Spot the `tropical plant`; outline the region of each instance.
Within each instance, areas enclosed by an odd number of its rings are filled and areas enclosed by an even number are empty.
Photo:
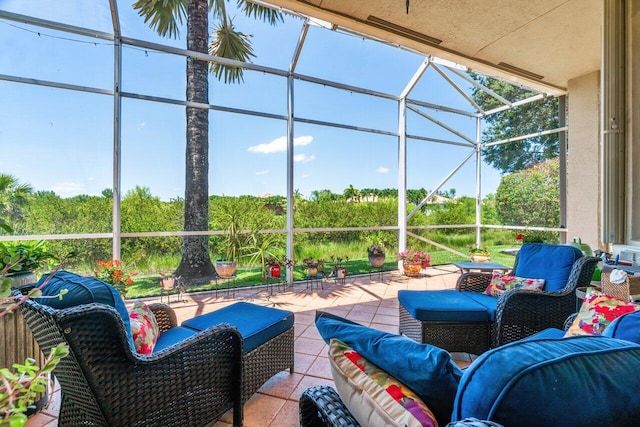
[[[10,220],[14,223],[19,221],[22,217],[24,207],[27,203],[29,197],[33,191],[32,187],[27,184],[21,184],[17,178],[9,174],[2,173],[0,176],[0,217]]]
[[[21,427],[27,422],[27,410],[33,406],[39,394],[46,390],[46,386],[50,381],[49,376],[60,360],[68,354],[68,347],[64,344],[58,344],[51,352],[41,367],[36,366],[33,358],[27,358],[22,365],[18,363],[13,364],[14,372],[7,367],[0,367],[0,426]],[[47,279],[38,286],[32,289],[17,302],[9,295],[10,289],[10,279],[7,277],[10,271],[23,261],[20,257],[9,259],[0,270],[0,319],[17,308],[27,299],[32,297],[51,298],[62,298],[67,292],[64,288],[58,295],[51,297],[45,297],[41,296],[41,290],[62,266],[66,260],[61,261]],[[6,231],[11,232],[11,228],[5,224]]]
[[[0,269],[8,268],[5,274],[11,275],[28,272],[32,272],[42,267],[46,266],[48,261],[55,259],[55,256],[47,251],[45,241],[41,240],[37,241],[14,241],[0,242]]]
[[[177,37],[179,32],[178,27],[186,18],[187,26],[187,46],[188,50],[240,61],[248,61],[253,54],[250,41],[248,36],[235,30],[225,8],[225,0],[137,0],[133,6],[149,25],[162,36]],[[185,231],[208,231],[208,202],[209,110],[205,108],[187,106],[186,111],[187,134],[186,149],[186,169],[184,224]],[[187,279],[214,275],[215,271],[210,259],[208,247],[209,236],[185,236],[183,240],[182,258],[176,273]],[[208,63],[190,56],[187,60],[187,102],[208,105]],[[261,19],[273,24],[283,20],[280,12],[243,0],[236,0],[238,5],[246,15]],[[211,66],[211,70],[217,78],[224,77],[225,82],[242,82],[242,69],[223,65],[216,63]],[[209,21],[208,14],[210,9],[218,22],[214,38],[208,48]]]

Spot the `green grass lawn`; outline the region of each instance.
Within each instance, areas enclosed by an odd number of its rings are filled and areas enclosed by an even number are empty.
[[[215,282],[199,285],[189,286],[186,292],[192,292],[225,289],[231,286],[243,287],[265,285],[266,281],[262,276],[260,267],[246,268],[241,266],[236,272],[236,277],[232,280],[221,279]],[[159,285],[160,275],[151,275],[147,276],[135,276],[134,284],[128,287],[127,299],[132,299],[144,297],[159,296],[161,290]],[[513,249],[513,245],[488,246],[491,256],[491,261],[500,263],[509,266],[513,266],[515,256],[501,252],[506,249]],[[429,252],[432,258],[432,265],[440,265],[460,261],[468,261],[468,259],[446,251]],[[349,275],[368,274],[371,269],[368,258],[349,259],[347,267]],[[382,271],[392,271],[397,269],[397,264],[394,257],[387,257]],[[298,264],[294,269],[294,280],[297,281],[306,279],[306,274]],[[325,272],[330,272],[332,267],[329,261],[325,265]]]

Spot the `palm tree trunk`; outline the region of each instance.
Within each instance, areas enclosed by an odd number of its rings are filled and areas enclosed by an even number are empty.
[[[205,109],[186,107],[187,136],[186,141],[186,170],[184,227],[185,231],[208,231],[208,152],[209,122],[208,117],[209,111]],[[208,246],[209,236],[185,236],[183,242],[182,259],[175,274],[187,279],[204,279],[213,276],[215,271],[210,258]],[[208,0],[190,0],[188,4],[187,49],[204,53],[208,53]],[[187,101],[208,104],[208,63],[187,57]]]

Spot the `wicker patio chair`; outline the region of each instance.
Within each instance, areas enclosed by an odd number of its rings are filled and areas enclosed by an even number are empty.
[[[512,290],[501,295],[497,302],[495,322],[438,322],[416,320],[401,304],[399,311],[400,333],[419,342],[432,344],[450,351],[459,351],[480,354],[487,350],[521,339],[548,328],[562,328],[566,318],[575,311],[576,302],[575,291],[576,287],[589,286],[598,258],[584,256],[575,260],[567,281],[562,289],[554,292],[533,292],[525,290]],[[491,281],[492,274],[473,272],[469,272],[461,275],[456,284],[456,290],[483,293]],[[511,275],[515,270],[521,258],[517,254]]]
[[[45,356],[59,343],[66,343],[70,350],[69,355],[63,358],[53,372],[61,387],[61,403],[58,426],[202,426],[217,420],[229,409],[233,409],[233,426],[241,426],[243,421],[242,389],[242,338],[236,328],[227,324],[217,325],[150,355],[140,355],[132,351],[122,319],[115,309],[103,304],[91,303],[58,310],[27,299],[20,309]],[[151,305],[162,331],[171,323],[171,311],[157,309],[161,305]]]
[[[524,290],[515,290],[507,292],[499,298],[496,313],[496,320],[491,326],[491,344],[492,348],[516,341],[548,328],[563,328],[564,323],[568,316],[575,312],[576,297],[575,288],[589,285],[599,258],[584,256],[576,260],[574,264],[566,284],[561,291],[549,292],[532,292]],[[457,286],[458,290],[472,290],[482,292],[491,280],[491,275],[485,274],[485,287],[479,291],[477,281],[468,276],[459,280]],[[519,260],[516,255],[514,271]],[[471,283],[471,288],[466,286]]]

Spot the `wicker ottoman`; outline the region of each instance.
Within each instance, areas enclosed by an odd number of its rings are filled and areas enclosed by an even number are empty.
[[[480,354],[490,349],[490,338],[491,318],[489,309],[477,301],[469,298],[462,292],[452,290],[434,291],[413,291],[403,290],[398,292],[399,306],[399,333],[420,343],[433,345],[451,352],[464,352],[474,354]]]
[[[237,327],[243,338],[244,363],[243,370],[243,401],[247,400],[269,379],[276,374],[287,369],[292,373],[294,368],[294,316],[292,312],[244,302],[238,302],[214,312],[195,317],[182,323],[182,326],[196,330],[203,330],[214,324],[229,323]]]

